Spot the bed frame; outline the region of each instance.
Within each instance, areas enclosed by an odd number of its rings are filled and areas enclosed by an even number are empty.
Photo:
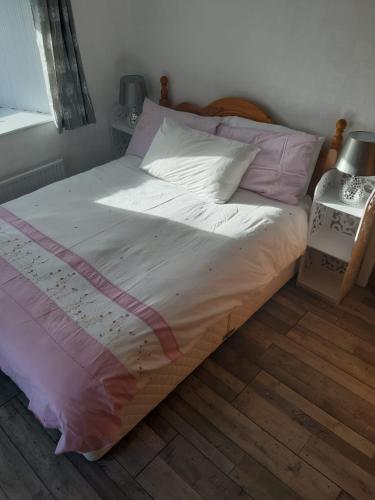
[[[270,124],[275,123],[271,117],[259,106],[255,103],[247,99],[232,97],[225,97],[214,101],[204,107],[199,107],[188,102],[184,102],[176,106],[172,106],[169,96],[169,78],[165,76],[160,77],[161,91],[159,104],[165,107],[173,108],[178,111],[190,112],[202,116],[213,117],[236,116]],[[347,121],[341,117],[336,123],[336,131],[331,141],[329,149],[322,152],[319,158],[309,186],[308,193],[313,196],[315,188],[321,177],[327,170],[335,165],[338,155],[341,150],[343,143],[343,135],[347,125]]]

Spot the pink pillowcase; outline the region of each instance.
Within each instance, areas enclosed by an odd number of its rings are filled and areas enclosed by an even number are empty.
[[[147,98],[144,103],[142,114],[136,127],[134,133],[127,149],[127,153],[141,157],[145,156],[153,140],[163,121],[166,117],[174,120],[183,125],[211,134],[215,134],[217,128],[220,123],[219,119],[207,117],[202,117],[189,113],[177,111],[157,105]]]
[[[322,138],[305,133],[294,134],[271,132],[246,127],[232,127],[220,124],[216,135],[242,142],[255,144],[262,148],[245,173],[239,187],[256,192],[264,196],[295,206],[305,194],[307,186],[310,181],[315,165],[312,157],[316,157],[317,143],[322,142]]]

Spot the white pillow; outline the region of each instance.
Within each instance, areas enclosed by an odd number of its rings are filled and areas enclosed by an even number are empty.
[[[238,187],[243,176],[248,167],[260,150],[257,146],[241,143],[237,141],[220,137],[181,125],[169,118],[165,118],[154,139],[141,165],[142,169],[152,175],[177,185],[187,190],[198,194],[215,203],[225,203],[234,193]]]
[[[221,117],[221,123],[233,127],[245,127],[268,131],[270,132],[281,133],[312,135],[302,131],[289,128],[285,126],[254,121],[254,120],[233,116]],[[315,148],[311,156],[311,162],[307,171],[306,183],[303,192],[303,197],[306,193],[312,176],[322,148],[325,140],[325,137],[314,136],[318,138],[315,143]]]

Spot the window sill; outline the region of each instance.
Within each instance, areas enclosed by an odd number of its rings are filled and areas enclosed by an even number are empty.
[[[37,126],[53,122],[53,118],[52,115],[40,113],[35,113],[12,109],[4,108],[0,108],[0,136],[10,134],[18,131]]]

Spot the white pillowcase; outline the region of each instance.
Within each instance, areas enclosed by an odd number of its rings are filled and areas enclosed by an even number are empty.
[[[221,123],[233,127],[246,127],[278,133],[313,135],[302,131],[289,128],[285,126],[254,121],[254,120],[233,116],[221,117]],[[303,191],[303,196],[307,193],[308,187],[321,151],[323,145],[325,140],[325,137],[314,136],[317,138],[315,149],[311,156],[311,162],[307,172],[305,188]]]
[[[227,202],[237,189],[243,176],[249,165],[254,159],[260,149],[256,146],[242,143],[234,140],[219,137],[208,133],[195,130],[177,123],[169,118],[165,118],[150,147],[141,165],[142,169],[152,175],[177,185],[189,191],[199,194],[207,200],[220,204]]]

